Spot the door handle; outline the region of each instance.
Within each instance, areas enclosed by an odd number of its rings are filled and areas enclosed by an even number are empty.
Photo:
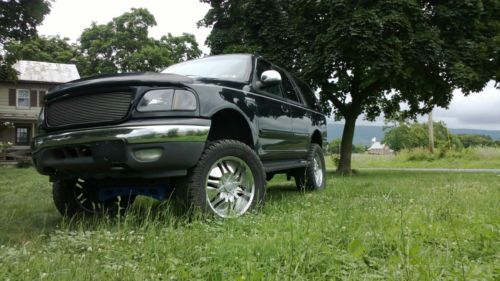
[[[282,103],[281,108],[284,113],[288,113],[289,111],[289,107],[283,104]]]

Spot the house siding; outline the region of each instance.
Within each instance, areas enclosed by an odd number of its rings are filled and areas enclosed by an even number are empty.
[[[0,85],[0,120],[6,119],[27,120],[36,120],[41,109],[40,98],[32,92],[40,93],[38,92],[43,91],[47,92],[51,86],[42,84],[26,83],[18,83],[16,84],[4,84]],[[16,106],[9,105],[9,89],[26,89],[30,91],[30,108],[19,108]],[[33,101],[32,99],[36,99]]]
[[[26,145],[31,138],[35,136],[37,128],[37,121],[43,102],[43,95],[56,85],[80,78],[78,71],[75,65],[50,63],[33,61],[24,61],[22,60],[15,63],[14,68],[19,72],[18,77],[18,81],[12,83],[10,82],[0,81],[0,123],[7,122],[13,123],[14,127],[0,130],[0,142],[5,143],[9,142],[15,145],[11,148],[27,149],[30,145]],[[16,131],[23,139],[26,130],[21,128],[28,128],[28,139],[20,142],[16,144]],[[25,89],[28,95],[23,95],[23,99],[18,100],[18,89]],[[18,107],[20,101],[27,107]]]
[[[35,136],[36,132],[36,122],[41,109],[41,102],[40,93],[43,92],[47,93],[50,88],[54,86],[53,84],[39,83],[17,82],[19,83],[4,83],[0,84],[0,122],[10,122],[14,124],[14,127],[29,127],[29,134],[31,138]],[[30,95],[30,108],[20,108],[15,105],[11,105],[9,102],[9,91],[12,89],[25,89],[29,91]],[[15,144],[15,128],[8,128],[10,129],[5,129],[0,132],[0,142],[9,142],[14,144],[13,148],[28,148],[29,146],[22,145],[20,146]]]

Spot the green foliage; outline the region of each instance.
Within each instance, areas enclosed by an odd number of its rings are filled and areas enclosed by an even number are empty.
[[[459,134],[458,137],[462,143],[464,147],[469,148],[467,147],[480,146],[497,146],[499,142],[495,142],[491,137],[486,135],[466,134]]]
[[[147,9],[133,9],[105,24],[98,25],[94,23],[88,28],[84,30],[77,44],[70,44],[67,38],[37,36],[34,29],[25,36],[13,38],[5,45],[6,60],[11,64],[20,59],[61,63],[76,63],[81,76],[86,76],[107,73],[146,71],[160,71],[172,64],[198,57],[202,54],[194,35],[186,33],[180,36],[174,36],[170,34],[162,36],[159,40],[149,37],[149,29],[157,24],[153,15]],[[0,71],[5,77],[0,80],[15,80],[17,74],[7,65],[0,65]]]
[[[36,35],[36,28],[43,20],[46,14],[50,13],[50,0],[8,0],[0,2],[0,14],[2,15],[0,18],[0,46],[11,40],[19,40]]]
[[[46,14],[50,13],[50,0],[7,0],[3,1],[0,1],[0,81],[12,81],[17,80],[17,74],[11,66],[16,61],[5,57],[5,45],[11,41],[22,40],[36,35],[36,28],[43,20]]]
[[[452,173],[421,173],[370,171],[356,177],[338,177],[328,173],[329,186],[323,191],[308,193],[294,192],[294,184],[279,176],[269,184],[266,206],[261,212],[233,220],[217,220],[177,217],[172,213],[168,203],[157,204],[139,197],[128,216],[119,218],[89,218],[81,220],[63,220],[53,206],[48,178],[36,174],[34,169],[0,168],[0,280],[238,280],[497,280],[499,235],[498,199],[500,195],[500,184],[496,174]]]
[[[481,90],[488,81],[498,78],[498,71],[500,47],[500,2],[493,0],[475,0],[455,2],[401,0],[363,1],[349,1],[343,0],[321,1],[299,0],[295,1],[275,0],[201,0],[212,5],[210,10],[200,24],[213,28],[207,42],[214,54],[241,51],[255,52],[290,70],[317,89],[321,89],[321,97],[325,109],[346,120],[346,128],[342,143],[344,148],[342,158],[350,157],[350,150],[356,118],[363,112],[370,121],[382,113],[389,118],[397,116],[408,117],[427,112],[437,106],[445,107],[449,104],[454,89],[460,88],[466,94]],[[341,169],[349,170],[350,159],[343,159]],[[409,106],[403,110],[399,105],[404,102]]]
[[[68,38],[62,38],[58,36],[51,36],[47,37],[43,36],[35,36],[26,40],[20,41],[14,41],[5,46],[9,58],[14,61],[21,60],[28,60],[49,62],[58,63],[70,63],[71,61],[75,61],[78,56],[77,46],[71,45]]]
[[[400,151],[404,149],[408,149],[428,147],[428,143],[429,139],[428,134],[428,123],[421,123],[423,124],[415,123],[401,122],[396,126],[391,128],[386,132],[382,142],[386,144],[395,151]],[[434,122],[434,136],[435,146],[443,151],[450,149],[462,149],[463,146],[458,136],[450,133],[444,122]]]
[[[141,8],[137,9],[133,8],[130,12],[125,13],[106,24],[100,24],[92,23],[91,27],[84,30],[80,38],[80,49],[81,55],[79,65],[80,71],[83,76],[107,73],[144,71],[159,71],[172,64],[199,57],[201,53],[194,36],[186,33],[177,37],[170,34],[164,36],[159,40],[149,37],[148,32],[150,28],[156,25],[156,21],[153,15],[146,9]]]
[[[341,140],[342,139],[333,139],[329,144],[328,149],[328,153],[331,154],[340,154]],[[362,145],[353,145],[352,150],[353,153],[362,153],[366,152],[367,149],[366,146]]]

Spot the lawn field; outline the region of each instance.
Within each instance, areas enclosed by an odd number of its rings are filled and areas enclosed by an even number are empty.
[[[460,152],[454,151],[450,151],[444,156],[440,158],[438,150],[435,154],[429,154],[426,150],[418,149],[414,151],[404,151],[394,155],[380,155],[358,154],[353,154],[352,161],[353,168],[446,168],[477,169],[485,168],[492,169],[500,169],[500,148],[481,147],[465,149]],[[329,157],[330,163],[333,167],[333,163]]]
[[[362,171],[354,177],[340,177],[328,174],[328,188],[322,191],[303,193],[296,191],[294,185],[279,176],[269,183],[267,203],[261,212],[226,221],[195,218],[190,220],[173,215],[168,204],[142,199],[137,202],[127,216],[116,218],[93,218],[77,221],[64,221],[53,207],[48,179],[39,175],[32,169],[0,168],[0,280],[354,280],[500,280],[500,175],[496,174]]]

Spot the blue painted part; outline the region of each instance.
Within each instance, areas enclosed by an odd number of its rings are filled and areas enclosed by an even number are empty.
[[[166,194],[169,194],[169,188],[166,186],[151,186],[149,187],[106,187],[100,188],[98,197],[100,201],[105,201],[114,198],[118,196],[141,195],[150,197],[154,198],[158,200],[166,200]]]

